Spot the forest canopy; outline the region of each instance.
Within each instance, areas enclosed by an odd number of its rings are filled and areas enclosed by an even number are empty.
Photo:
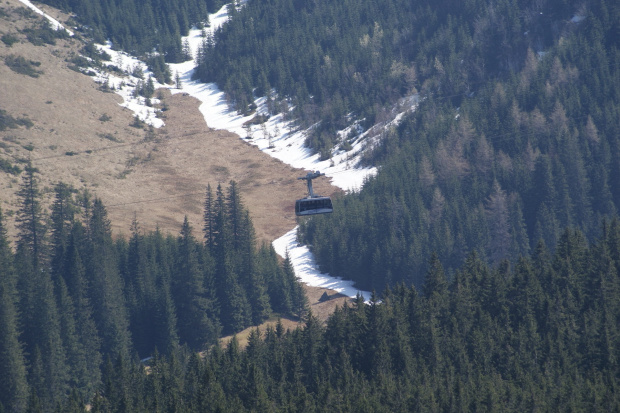
[[[311,314],[303,327],[286,331],[281,324],[262,333],[254,329],[243,351],[235,339],[226,348],[214,347],[201,355],[180,351],[164,356],[156,354],[147,365],[122,358],[107,363],[103,375],[103,386],[91,400],[91,412],[137,411],[272,412],[382,412],[487,411],[520,412],[534,410],[563,411],[616,411],[620,403],[619,371],[620,349],[620,222],[605,222],[599,238],[589,245],[582,233],[570,229],[561,233],[556,253],[551,254],[541,242],[530,257],[522,257],[514,267],[505,262],[495,269],[488,266],[473,252],[449,281],[440,262],[433,257],[421,289],[400,284],[365,303],[361,298],[336,310],[324,326]],[[62,411],[83,412],[72,399],[68,398]]]
[[[139,56],[144,56],[155,53],[164,57],[166,62],[181,62],[188,58],[183,52],[181,36],[186,36],[193,25],[208,24],[208,16],[225,3],[221,0],[78,0],[43,0],[42,3],[72,12],[80,25],[79,30],[100,44],[110,40],[115,48]]]
[[[234,181],[225,189],[218,185],[214,194],[209,186],[206,191],[204,231],[196,233],[186,219],[177,237],[157,231],[144,233],[135,219],[128,239],[112,237],[106,209],[101,200],[59,182],[54,189],[55,198],[49,216],[41,207],[35,168],[29,166],[24,173],[19,195],[22,204],[15,218],[19,232],[16,251],[9,245],[1,212],[0,218],[0,364],[3,373],[0,382],[0,406],[10,411],[20,411],[35,402],[27,397],[33,394],[46,411],[70,397],[86,403],[101,387],[106,360],[140,360],[156,352],[161,355],[175,354],[181,347],[193,351],[201,351],[217,343],[222,334],[231,334],[251,325],[257,325],[274,315],[298,317],[306,312],[306,298],[288,260],[281,265],[273,248],[266,245],[257,246],[252,223]]]
[[[553,251],[564,228],[579,228],[590,241],[598,235],[602,218],[616,216],[620,205],[620,7],[607,7],[605,1],[592,1],[579,22],[563,21],[562,39],[539,53],[530,48],[516,60],[517,64],[506,74],[477,84],[474,93],[457,97],[450,92],[425,96],[416,110],[397,126],[385,132],[381,143],[365,155],[366,162],[381,164],[380,173],[359,192],[335,201],[333,216],[314,218],[301,223],[301,239],[311,245],[323,271],[358,282],[360,288],[382,290],[386,285],[403,281],[421,286],[430,255],[435,251],[449,274],[460,266],[469,252],[476,249],[484,260],[495,265],[507,258],[514,262],[532,251],[541,239]]]

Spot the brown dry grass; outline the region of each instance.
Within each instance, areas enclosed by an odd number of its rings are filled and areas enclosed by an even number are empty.
[[[314,316],[324,322],[337,306],[343,306],[345,302],[352,302],[349,298],[327,289],[316,287],[312,287],[304,286],[309,303],[309,308]],[[304,321],[285,317],[281,317],[280,321],[285,330],[293,330],[304,325]],[[252,330],[255,330],[257,327],[249,327],[244,330],[234,335],[237,338],[240,347],[243,348],[247,345],[249,336]],[[268,327],[275,328],[279,318],[274,317],[261,324],[258,328],[262,335]],[[233,335],[221,337],[220,342],[222,346],[228,345]],[[323,302],[318,301],[325,291],[330,296],[330,300]]]
[[[76,189],[87,189],[102,200],[107,207],[114,235],[127,235],[134,215],[143,230],[152,230],[158,227],[164,232],[177,234],[186,214],[198,238],[201,234],[204,193],[208,183],[214,188],[221,182],[226,187],[231,179],[237,181],[243,199],[251,214],[259,241],[269,242],[295,227],[294,200],[305,195],[305,184],[295,179],[307,172],[295,169],[261,152],[230,132],[209,129],[198,109],[199,102],[194,98],[180,94],[172,96],[166,89],[161,92],[169,108],[165,115],[165,127],[155,132],[154,139],[145,139],[147,131],[130,127],[134,114],[118,105],[123,99],[114,93],[103,93],[92,79],[69,69],[66,60],[76,53],[82,45],[77,39],[61,40],[54,46],[32,46],[19,31],[36,23],[38,19],[24,19],[14,11],[22,5],[16,0],[8,0],[0,6],[7,16],[0,17],[0,34],[11,33],[21,40],[10,48],[0,41],[0,108],[15,117],[25,116],[34,122],[34,127],[0,131],[0,158],[22,166],[21,161],[29,159],[40,172],[38,176],[47,206],[51,201],[53,184],[60,181],[73,185]],[[0,207],[9,218],[18,208],[16,194],[22,179],[0,171]],[[9,53],[40,62],[41,77],[33,78],[13,72],[2,61]],[[313,313],[323,320],[343,298],[317,303],[324,290],[307,287],[306,291]],[[315,181],[316,192],[331,195],[339,191],[322,178]],[[68,18],[52,8],[44,7],[47,12],[62,22]],[[100,137],[106,134],[112,135],[119,143]],[[109,121],[99,120],[104,113],[110,117]],[[9,233],[14,237],[15,229],[9,226]],[[68,157],[67,152],[79,153]]]

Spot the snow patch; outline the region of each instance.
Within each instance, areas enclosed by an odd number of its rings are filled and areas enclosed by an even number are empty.
[[[370,299],[371,293],[367,291],[363,291],[355,288],[354,282],[340,279],[321,272],[316,265],[314,260],[314,256],[307,246],[299,244],[296,239],[297,227],[296,227],[273,242],[274,248],[279,255],[283,257],[288,253],[296,275],[300,281],[310,286],[332,289],[344,295],[352,298],[356,297],[358,293],[362,295],[366,301]]]
[[[23,4],[30,9],[46,18],[50,23],[54,30],[64,30],[71,36],[75,35],[71,30],[67,29],[59,22],[55,19],[48,15],[38,8],[28,0],[18,0]]]
[[[98,50],[106,53],[111,56],[111,60],[103,64],[110,68],[115,67],[120,69],[121,73],[114,71],[103,71],[96,68],[91,68],[96,74],[95,81],[109,88],[121,96],[125,100],[120,105],[134,112],[139,119],[147,124],[157,128],[164,126],[164,121],[157,117],[159,110],[147,104],[147,99],[136,94],[136,88],[141,82],[145,83],[152,74],[148,69],[147,65],[138,59],[124,52],[113,50],[113,45],[109,41],[104,45],[97,45]],[[165,86],[160,84],[153,77],[152,79],[155,89]],[[159,99],[151,97],[150,100],[151,105],[159,104]],[[136,76],[142,72],[142,76]]]

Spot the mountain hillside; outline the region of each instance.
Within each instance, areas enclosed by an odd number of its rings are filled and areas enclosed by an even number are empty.
[[[480,66],[480,80],[469,83],[471,90],[452,89],[454,80],[462,79],[459,67],[472,63],[462,54],[473,49],[470,43],[458,43],[461,31],[468,33],[471,21],[459,21],[461,14],[437,8],[436,13],[448,13],[441,30],[431,32],[448,43],[441,50],[449,59],[436,58],[434,86],[421,95],[421,104],[399,126],[385,133],[383,141],[365,159],[383,165],[380,173],[359,192],[334,205],[337,212],[329,218],[308,220],[302,230],[304,240],[315,246],[314,251],[323,270],[358,282],[361,288],[369,289],[403,281],[420,287],[432,253],[436,253],[450,273],[460,266],[469,252],[475,249],[487,262],[498,266],[504,259],[514,263],[543,243],[553,251],[564,228],[579,228],[590,241],[600,234],[601,220],[615,216],[620,209],[620,7],[599,0],[558,10],[558,2],[517,2],[485,5],[480,14],[488,16],[473,23],[477,31],[483,22],[492,31],[513,27],[495,51],[491,49],[480,55],[497,63]],[[528,9],[540,7],[539,18],[549,22],[542,32],[548,34],[547,43],[529,43],[530,30],[538,26],[529,20]],[[473,47],[490,47],[489,38],[474,38]],[[500,15],[496,7],[507,9]]]
[[[206,184],[226,183],[232,179],[237,181],[252,213],[260,240],[273,240],[294,226],[293,200],[304,195],[305,187],[295,179],[305,171],[297,171],[265,155],[226,131],[212,131],[206,126],[194,99],[181,95],[172,96],[165,90],[160,93],[169,110],[164,113],[166,126],[160,130],[131,126],[134,122],[132,113],[118,105],[122,100],[117,94],[104,92],[90,77],[69,69],[86,43],[77,36],[52,39],[55,44],[28,40],[27,29],[40,27],[45,21],[15,0],[0,5],[0,35],[5,39],[15,38],[16,42],[0,42],[0,105],[6,124],[0,131],[0,157],[2,168],[0,175],[0,202],[5,215],[10,217],[17,208],[15,194],[21,180],[19,172],[24,170],[25,161],[30,159],[38,170],[45,196],[50,201],[52,184],[61,180],[80,191],[87,190],[103,199],[108,208],[114,232],[127,234],[135,213],[145,229],[159,228],[174,233],[179,232],[185,213],[195,225],[200,226]],[[5,63],[13,57],[26,60],[38,73],[36,77],[16,72]],[[64,22],[69,16],[43,5],[46,12]],[[6,119],[28,119],[26,123],[10,125]],[[325,183],[316,182],[324,193],[334,192]]]

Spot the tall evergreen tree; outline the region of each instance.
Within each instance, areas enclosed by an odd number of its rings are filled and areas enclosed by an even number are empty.
[[[204,209],[204,225],[203,229],[207,247],[211,248],[213,243],[214,237],[214,229],[215,213],[214,215],[215,202],[210,184],[207,185],[206,193]]]
[[[4,218],[0,208],[0,338],[0,393],[0,405],[7,411],[21,412],[25,410],[28,396],[28,386],[26,374],[26,365],[22,345],[19,340],[17,302],[16,277],[13,264],[13,254],[9,245],[6,233]]]
[[[94,318],[102,340],[101,347],[103,355],[114,356],[120,355],[126,358],[130,355],[131,337],[129,329],[129,320],[123,290],[122,280],[119,273],[117,254],[111,236],[110,225],[105,208],[100,199],[95,199],[93,205],[88,227],[89,246],[85,260],[86,276],[90,286],[89,296],[92,301]]]
[[[51,265],[53,279],[55,280],[64,273],[65,256],[70,232],[74,219],[76,208],[73,201],[70,187],[62,182],[55,185],[54,189],[55,197],[50,218],[52,225],[51,229],[52,259]]]
[[[251,314],[245,291],[240,284],[234,261],[234,240],[225,199],[222,187],[219,184],[216,193],[214,252],[217,278],[216,283],[217,295],[221,310],[221,321],[225,332],[239,331],[249,324]]]
[[[173,292],[175,299],[178,318],[179,335],[182,342],[187,343],[191,348],[200,349],[206,345],[215,341],[219,332],[217,321],[212,318],[214,303],[209,300],[204,286],[204,274],[201,269],[199,259],[201,246],[194,238],[187,217],[185,218],[179,239],[179,250],[173,284]]]
[[[16,268],[19,275],[18,283],[20,298],[20,310],[22,321],[23,337],[31,368],[29,372],[29,382],[43,405],[50,406],[64,399],[69,391],[69,368],[64,344],[62,340],[61,325],[54,289],[50,274],[42,268],[35,269],[33,259],[30,254],[31,250],[23,247],[18,247],[16,258]]]
[[[19,236],[18,245],[23,249],[27,249],[33,266],[36,271],[45,264],[47,257],[47,247],[45,237],[47,230],[43,217],[40,201],[41,196],[35,174],[39,171],[30,164],[26,168],[20,188],[17,194],[21,201],[17,219],[17,225],[19,232]]]
[[[76,331],[81,345],[86,356],[86,375],[80,385],[79,395],[83,397],[92,395],[96,387],[100,384],[102,359],[101,352],[101,339],[93,315],[93,307],[89,295],[89,287],[86,277],[86,270],[82,261],[79,248],[86,240],[85,232],[81,223],[77,222],[72,227],[67,247],[64,280],[75,307]]]

